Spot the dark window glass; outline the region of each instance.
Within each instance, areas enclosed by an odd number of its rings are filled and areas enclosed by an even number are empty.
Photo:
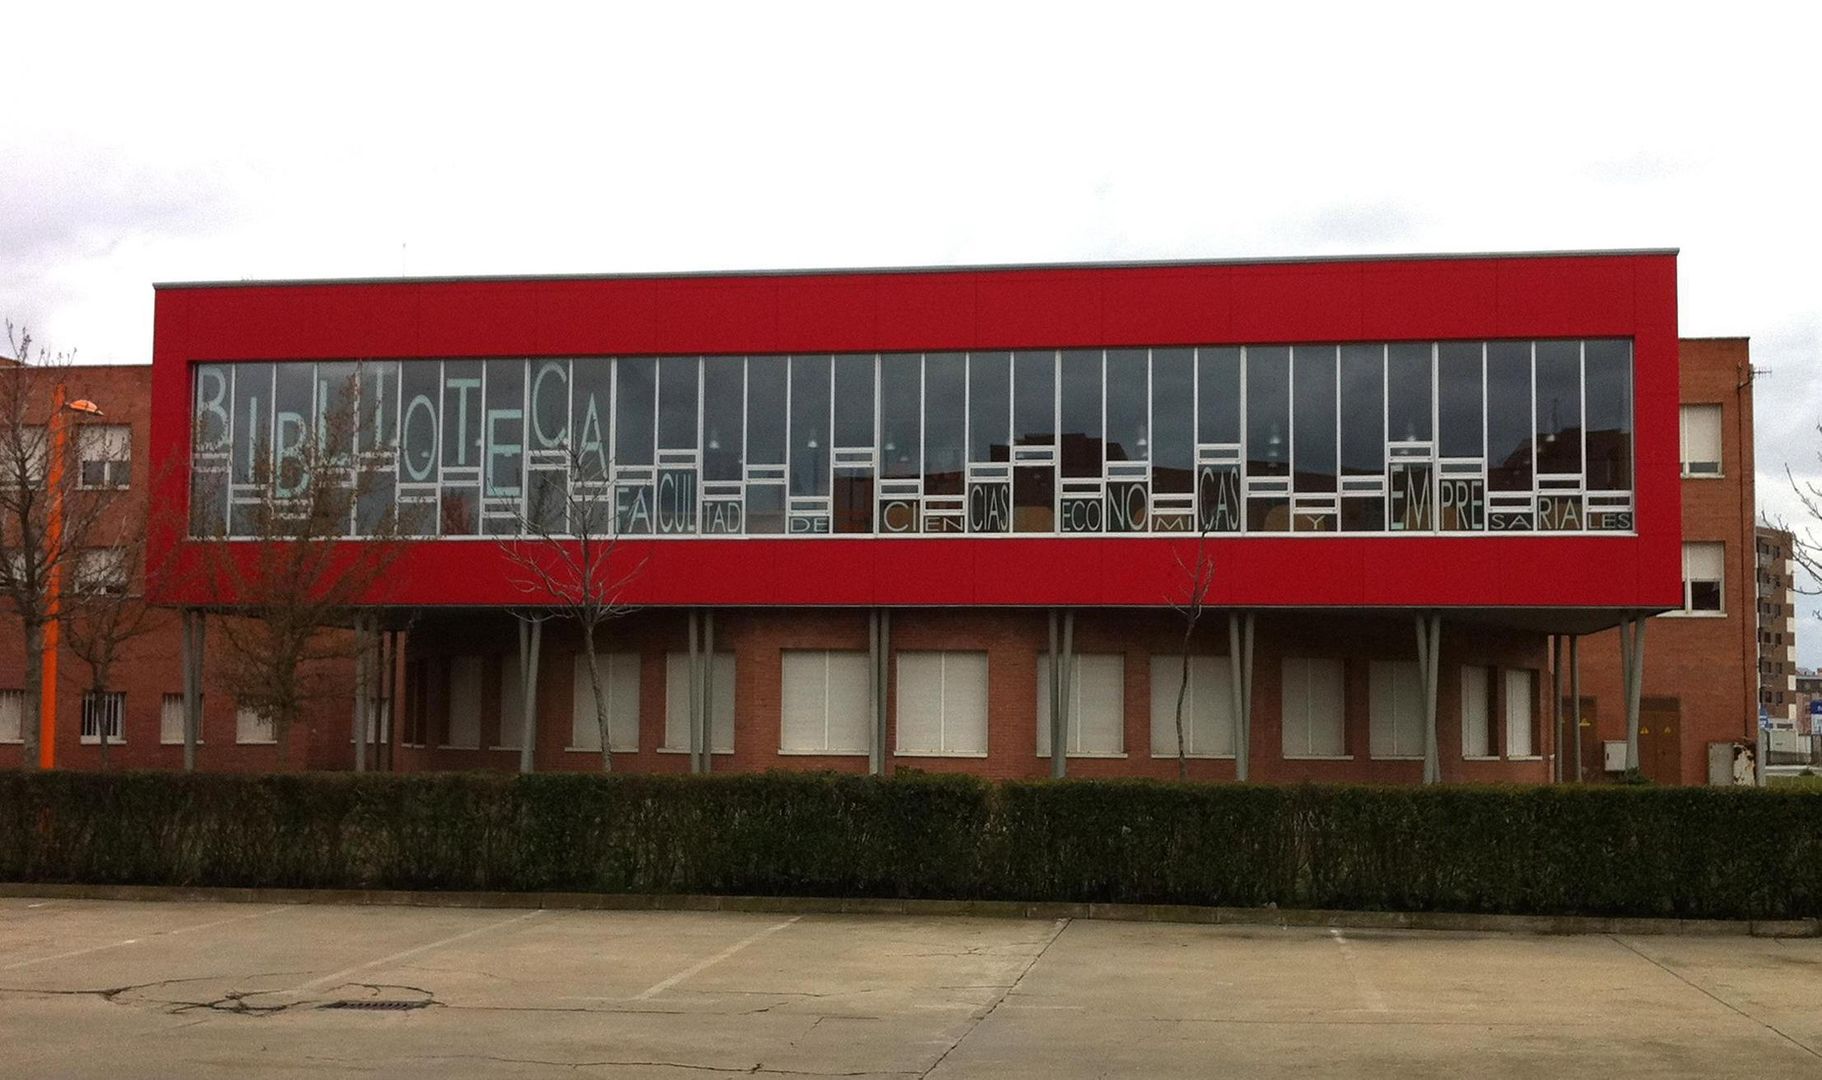
[[[1248,474],[1252,477],[1281,477],[1289,475],[1290,398],[1289,372],[1290,349],[1281,347],[1254,347],[1246,351],[1246,419]]]
[[[791,360],[791,432],[790,493],[794,496],[828,495],[830,490],[829,454],[831,387],[831,369],[829,356],[793,356]]]
[[[843,448],[866,448],[874,445],[874,378],[875,358],[870,355],[851,355],[834,358],[834,415],[835,446]]]
[[[747,371],[747,461],[749,465],[781,465],[785,463],[787,401],[786,397],[787,359],[783,357],[749,357]]]
[[[625,358],[616,360],[615,414],[615,452],[613,462],[616,466],[648,465],[654,462],[655,384],[655,362],[653,358]]]
[[[531,449],[548,451],[565,448],[568,444],[568,422],[570,402],[570,362],[557,360],[532,361],[531,385],[529,395],[531,416],[528,444]]]
[[[659,415],[659,447],[663,449],[697,449],[699,361],[697,357],[666,357],[659,361],[660,378]]]
[[[612,453],[612,362],[607,360],[576,360],[571,367],[571,422],[576,442],[574,454],[579,478],[591,480],[606,479]]]
[[[1482,344],[1450,342],[1438,346],[1438,405],[1439,428],[1438,453],[1442,457],[1480,458],[1484,456],[1482,390]]]
[[[1055,443],[1056,419],[1055,353],[1044,351],[1014,353],[1014,436],[1018,445],[1050,445]]]
[[[391,449],[396,444],[398,411],[398,362],[378,361],[359,365],[359,388],[360,414],[357,427],[357,449],[364,454]]]
[[[1394,344],[1388,347],[1387,366],[1387,395],[1388,441],[1432,442],[1431,397],[1432,393],[1431,346],[1427,344]]]
[[[1487,348],[1487,429],[1489,486],[1492,491],[1529,492],[1533,487],[1531,392],[1531,344],[1527,342],[1491,342]]]
[[[924,494],[961,495],[963,482],[966,378],[965,357],[959,353],[928,354],[925,361],[924,440]]]
[[[1631,380],[1632,358],[1631,342],[1623,340],[1598,340],[1585,343],[1587,485],[1591,490],[1627,490],[1632,484]]]
[[[483,463],[483,488],[488,512],[517,513],[521,508],[524,441],[525,362],[518,360],[487,361],[486,404],[483,438],[486,451]]]
[[[1054,532],[1055,518],[1055,492],[1056,476],[1054,466],[1016,467],[1014,471],[1014,532]]]
[[[1147,428],[1148,398],[1148,367],[1146,350],[1109,350],[1106,359],[1106,457],[1108,461],[1143,461],[1149,458],[1149,442]]]
[[[413,361],[402,364],[401,377],[400,480],[406,482],[429,482],[437,479],[438,429],[439,364],[434,361]]]
[[[745,362],[741,357],[709,357],[704,360],[704,440],[703,458],[705,479],[728,481],[743,479],[743,447]]]
[[[882,476],[893,478],[915,477],[922,474],[922,358],[920,354],[889,354],[881,358],[881,458]]]
[[[1578,474],[1582,471],[1580,349],[1580,342],[1546,341],[1537,343],[1535,375],[1536,397],[1537,469],[1540,474]]]
[[[1376,345],[1347,345],[1340,349],[1341,470],[1344,475],[1375,476],[1383,473],[1385,464],[1384,387],[1384,348]],[[1353,528],[1344,521],[1344,528]]]
[[[283,497],[301,493],[308,481],[307,471],[314,405],[314,365],[309,363],[286,363],[276,365],[275,393],[274,476],[277,494]]]
[[[1199,426],[1198,442],[1202,444],[1223,444],[1238,445],[1241,441],[1241,349],[1224,347],[1198,349],[1199,368],[1197,393]]]
[[[270,476],[270,450],[272,445],[274,364],[237,364],[232,366],[233,377],[232,434],[233,444],[231,476],[235,483],[262,483]]]
[[[476,535],[480,530],[480,487],[483,363],[479,361],[447,361],[443,364],[442,411],[442,464],[445,471],[440,496],[438,532],[442,535]],[[454,478],[448,474],[452,469],[469,470]]]
[[[1148,451],[1152,467],[1153,491],[1188,494],[1193,489],[1195,400],[1195,376],[1194,353],[1188,349],[1156,349],[1151,355],[1151,441]]]
[[[972,353],[969,358],[969,459],[973,462],[1004,462],[1009,460],[1009,432],[1011,397],[1011,354],[1003,353]]]
[[[1103,448],[1102,405],[1102,353],[1097,350],[1065,350],[1061,356],[1060,426],[1062,470],[1065,477],[1100,477],[1102,473]]]
[[[1298,492],[1332,492],[1337,490],[1337,352],[1334,346],[1299,346],[1294,351],[1293,362],[1295,443],[1293,461],[1296,470],[1294,486]]]
[[[345,464],[355,444],[354,437],[359,418],[358,395],[358,365],[347,362],[326,363],[317,363],[315,375],[317,388],[311,427],[327,460]]]
[[[752,534],[776,534],[785,532],[785,485],[769,484],[749,484],[746,490],[745,532]]]

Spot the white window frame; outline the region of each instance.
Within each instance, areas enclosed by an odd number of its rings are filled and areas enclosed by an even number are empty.
[[[0,744],[22,744],[25,704],[24,689],[0,689]]]
[[[1125,657],[1123,653],[1083,654],[1074,655],[1070,664],[1070,706],[1068,721],[1066,757],[1088,759],[1118,759],[1127,757],[1125,742]],[[1111,679],[1118,692],[1112,727],[1113,748],[1085,748],[1084,725],[1085,702],[1092,699],[1082,691],[1086,682]],[[1051,758],[1050,736],[1051,718],[1050,685],[1050,659],[1047,653],[1038,656],[1036,750],[1037,758]]]
[[[1536,708],[1537,674],[1534,670],[1525,668],[1509,668],[1502,672],[1505,707],[1504,717],[1505,756],[1509,760],[1539,760],[1536,725]],[[1523,724],[1514,723],[1515,703],[1523,704]],[[1515,733],[1524,732],[1524,742],[1521,747],[1515,738]]]
[[[236,745],[275,745],[277,741],[275,723],[272,718],[261,715],[254,707],[236,704]]]
[[[1681,563],[1682,607],[1678,610],[1662,613],[1666,616],[1686,618],[1724,618],[1727,614],[1726,591],[1726,545],[1724,541],[1685,541],[1682,546]],[[1718,552],[1717,558],[1721,573],[1718,579],[1703,578],[1694,580],[1691,575],[1691,561],[1692,549],[1713,549]],[[1693,584],[1695,580],[1707,581],[1714,580],[1721,605],[1719,609],[1693,609]]]
[[[834,666],[839,662],[844,668],[859,662],[864,677],[869,653],[853,650],[780,650],[780,691],[779,752],[780,756],[868,756],[870,752],[870,708],[855,718],[859,737],[856,745],[836,745],[832,695]],[[820,746],[790,746],[786,744],[788,707],[790,703],[792,670],[796,668],[800,677],[811,677],[814,663],[821,662],[822,740]]]
[[[1231,670],[1228,656],[1191,655],[1188,687],[1184,702],[1184,726],[1185,758],[1207,760],[1230,760],[1236,757],[1236,728],[1233,717]],[[1158,654],[1151,657],[1151,756],[1156,759],[1176,759],[1176,697],[1182,678],[1182,656]],[[1206,740],[1213,749],[1203,747]]]
[[[124,730],[126,708],[125,691],[103,691],[98,697],[94,691],[85,691],[81,694],[79,719],[80,731],[79,740],[82,745],[96,745],[100,743],[101,723],[105,723],[108,729],[108,742],[111,746],[125,743]],[[97,705],[102,715],[102,722],[96,722]]]
[[[735,751],[735,724],[736,654],[732,652],[716,652],[709,667],[712,680],[710,731],[710,750],[712,755],[732,755]],[[689,739],[689,653],[673,652],[666,655],[666,712],[663,744],[659,748],[660,753],[674,754],[690,752]]]
[[[991,739],[991,675],[989,655],[986,651],[931,651],[907,650],[896,653],[894,755],[902,757],[987,758]],[[935,747],[907,746],[905,718],[909,709],[914,710],[917,697],[904,692],[918,665],[935,664],[936,686]],[[977,709],[974,703],[960,697],[978,677],[980,695]],[[978,728],[978,739],[971,738],[965,733],[971,728]],[[912,666],[912,675],[908,679],[907,662]],[[951,694],[952,683],[959,693]],[[979,749],[968,749],[978,742]]]
[[[1461,669],[1461,688],[1460,707],[1462,742],[1461,752],[1464,760],[1473,761],[1499,760],[1499,753],[1496,745],[1491,702],[1492,669],[1483,665],[1463,665]],[[1477,753],[1470,740],[1471,702],[1478,711],[1478,724],[1482,752]],[[1471,686],[1471,682],[1478,682],[1478,686]]]
[[[1679,408],[1679,459],[1681,476],[1686,479],[1719,479],[1725,477],[1724,454],[1724,407],[1717,403],[1682,403]],[[1703,415],[1712,415],[1714,432],[1713,459],[1692,460],[1690,416],[1698,411]],[[1692,469],[1692,465],[1712,466],[1712,470],[1706,468]]]
[[[77,425],[77,487],[81,490],[127,490],[131,487],[132,432],[131,425],[96,423]],[[103,483],[89,484],[84,475],[85,466],[92,464],[101,464],[104,476]],[[108,474],[125,472],[125,479],[109,479]],[[102,444],[98,447],[92,446],[97,442]]]
[[[1374,760],[1424,760],[1424,693],[1419,667],[1415,661],[1392,661],[1374,660],[1369,664],[1369,757]]]
[[[608,702],[609,750],[614,753],[635,753],[639,751],[642,703],[642,655],[636,652],[596,653]],[[573,656],[571,728],[565,752],[600,754],[600,734],[595,720],[592,688],[589,682],[585,653],[579,650]],[[621,714],[622,708],[630,713],[630,725]],[[625,739],[629,727],[632,738],[629,744]]]
[[[1346,690],[1345,666],[1343,660],[1332,658],[1286,656],[1281,661],[1280,705],[1281,755],[1284,760],[1346,761],[1355,756],[1347,751]],[[1332,673],[1339,690],[1336,703],[1337,709],[1334,722],[1341,753],[1322,753],[1314,751],[1315,717],[1311,689],[1315,686],[1318,672]],[[1291,691],[1296,680],[1302,680],[1301,700],[1304,708],[1302,717],[1293,718],[1291,711],[1293,700]],[[1303,732],[1302,750],[1294,750],[1291,741],[1293,721]]]

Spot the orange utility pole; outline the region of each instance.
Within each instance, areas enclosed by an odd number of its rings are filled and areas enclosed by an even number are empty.
[[[63,469],[66,435],[65,407],[66,387],[59,382],[54,389],[46,473],[48,493],[48,516],[44,549],[51,561],[47,577],[47,622],[43,631],[42,676],[40,711],[40,769],[54,768],[56,741],[57,664],[60,642],[60,592],[62,560],[57,554],[61,544],[63,505]]]

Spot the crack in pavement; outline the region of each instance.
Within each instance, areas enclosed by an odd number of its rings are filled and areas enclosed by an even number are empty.
[[[454,1054],[450,1055],[415,1055],[399,1060],[436,1061],[470,1060],[510,1064],[532,1064],[573,1069],[596,1068],[662,1068],[727,1075],[770,1075],[838,1078],[867,1077],[912,1077],[920,1074],[904,1070],[818,1071],[766,1067],[762,1062],[747,1066],[717,1066],[675,1061],[632,1059],[606,1059],[571,1062],[567,1061],[473,1054]],[[309,1055],[306,1060],[328,1061],[340,1063],[354,1059]]]
[[[1749,1013],[1638,948],[1620,937],[1610,935],[1608,939],[1727,1009],[1750,1022],[1758,1025],[1810,1056],[1822,1059],[1822,1052],[1793,1037],[1776,1026]]]
[[[965,1030],[936,1059],[930,1066],[918,1074],[919,1080],[928,1076],[936,1069],[989,1017],[999,1008],[1055,943],[1073,920],[1067,919],[1057,919],[1054,931],[1033,956],[1019,974],[995,999],[988,1007],[973,1018]]]

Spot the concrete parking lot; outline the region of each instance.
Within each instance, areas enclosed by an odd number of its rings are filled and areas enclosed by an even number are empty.
[[[727,1074],[864,1077],[1385,1076],[1815,1077],[1822,1074],[1822,940],[1680,937],[1567,937],[925,917],[453,909],[0,899],[0,1074],[11,1077],[306,1076],[700,1077]]]

